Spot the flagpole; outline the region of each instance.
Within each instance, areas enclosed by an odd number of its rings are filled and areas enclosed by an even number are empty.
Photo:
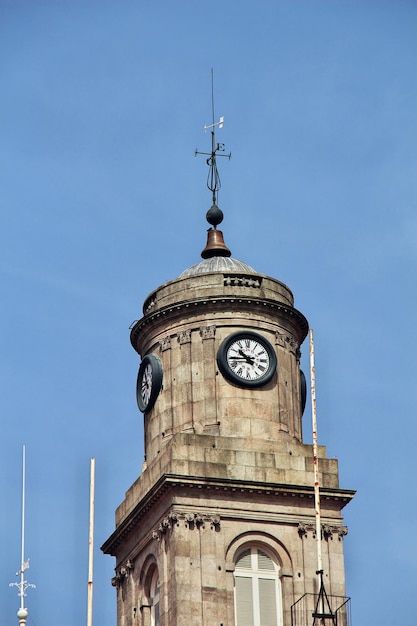
[[[24,582],[24,559],[25,537],[25,495],[26,487],[25,489],[26,477],[26,454],[25,445],[23,445],[22,462],[22,510],[21,533],[21,568],[20,572],[21,578],[21,583],[22,589]],[[24,595],[22,592],[21,597],[21,604],[20,608],[24,610]]]
[[[92,457],[90,464],[90,506],[89,529],[89,548],[88,571],[88,594],[87,617],[87,626],[92,626],[93,591],[93,560],[94,538],[94,499],[95,477],[95,459]]]
[[[310,367],[311,389],[311,400],[312,422],[313,444],[314,483],[315,510],[316,530],[317,564],[317,573],[323,572],[321,544],[321,519],[320,496],[319,474],[318,459],[317,415],[316,410],[315,364],[314,361],[314,345],[313,330],[309,329],[310,349]]]
[[[30,587],[35,588],[35,585],[28,583],[25,579],[25,572],[29,567],[29,560],[25,561],[25,509],[26,489],[25,485],[26,481],[26,452],[25,445],[23,445],[22,460],[22,507],[21,530],[21,560],[20,571],[15,574],[20,577],[20,582],[10,583],[10,586],[15,586],[19,589],[20,607],[17,613],[20,626],[25,626],[28,615],[28,611],[24,604],[24,598],[26,595],[25,590]]]
[[[25,445],[23,445],[22,460],[22,509],[21,532],[21,557],[20,580],[20,608],[17,614],[20,626],[25,626],[28,615],[28,612],[24,605],[25,576],[24,573],[26,565],[24,560],[25,538],[25,494],[26,472],[26,454]]]

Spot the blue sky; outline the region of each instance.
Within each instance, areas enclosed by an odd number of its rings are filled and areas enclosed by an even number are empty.
[[[210,148],[202,127],[211,120],[210,67],[215,70],[216,114],[226,117],[220,138],[233,157],[219,164],[222,181],[219,204],[226,216],[221,228],[234,257],[288,284],[314,330],[319,440],[339,462],[341,487],[359,491],[344,515],[350,531],[345,541],[346,573],[354,624],[414,626],[417,549],[415,479],[417,473],[416,328],[417,210],[417,3],[405,0],[273,0],[185,1],[0,1],[0,202],[2,221],[0,232],[0,401],[2,420],[0,474],[2,555],[0,573],[0,618],[12,624],[19,604],[16,589],[8,589],[20,564],[20,493],[22,444],[27,445],[27,555],[32,561],[26,578],[38,587],[28,591],[29,624],[72,626],[86,620],[88,537],[89,458],[96,457],[96,495],[94,621],[105,626],[115,625],[115,593],[110,584],[115,562],[98,549],[114,528],[114,510],[140,472],[143,456],[142,420],[135,403],[135,384],[139,358],[129,344],[129,325],[139,317],[147,293],[198,261],[206,236],[205,214],[211,203],[203,157],[194,158],[194,150]],[[311,440],[310,415],[305,412],[305,440]],[[308,371],[308,346],[303,347],[303,369]]]

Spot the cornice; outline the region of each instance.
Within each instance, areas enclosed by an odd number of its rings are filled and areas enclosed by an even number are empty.
[[[144,328],[156,324],[169,316],[174,320],[179,317],[186,321],[185,313],[190,310],[203,309],[214,311],[222,311],[226,303],[228,308],[253,311],[254,308],[266,311],[268,310],[291,322],[299,331],[299,343],[301,344],[305,338],[308,332],[308,321],[302,313],[290,305],[266,298],[255,298],[243,296],[238,297],[234,295],[223,295],[220,297],[216,296],[212,296],[201,298],[192,298],[188,300],[184,300],[174,305],[170,305],[153,310],[152,309],[133,325],[130,336],[132,346],[137,350],[138,337]]]
[[[114,555],[117,548],[140,523],[147,513],[167,492],[180,489],[215,490],[228,493],[233,497],[238,493],[246,493],[292,499],[314,499],[314,487],[274,483],[260,483],[252,481],[244,481],[229,479],[203,478],[199,477],[165,474],[158,480],[150,490],[137,504],[102,546],[101,549],[104,553]],[[351,490],[320,488],[320,496],[323,503],[327,500],[338,504],[341,510],[351,500],[356,492]]]

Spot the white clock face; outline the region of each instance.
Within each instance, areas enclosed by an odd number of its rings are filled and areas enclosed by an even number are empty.
[[[268,370],[270,363],[270,359],[265,347],[258,341],[252,338],[242,338],[234,341],[229,347],[226,354],[226,358],[229,366],[234,373],[243,380],[250,381],[254,381],[262,378]]]
[[[150,363],[148,363],[145,368],[143,374],[141,384],[141,391],[140,391],[142,399],[143,405],[146,407],[149,403],[151,395],[152,387],[152,368]]]
[[[220,346],[217,355],[217,362],[220,370],[227,380],[240,386],[252,388],[260,387],[268,383],[274,375],[277,365],[277,360],[274,348],[265,337],[255,332],[247,330],[242,330],[234,333],[224,340]]]
[[[162,364],[158,356],[151,353],[144,357],[139,368],[136,391],[137,402],[139,410],[145,413],[151,410],[162,388],[162,383],[163,375]]]

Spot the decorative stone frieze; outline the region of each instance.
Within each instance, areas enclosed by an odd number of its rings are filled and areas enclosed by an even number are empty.
[[[250,287],[259,289],[263,281],[259,278],[255,278],[244,275],[224,275],[224,286]]]
[[[342,526],[337,528],[339,529],[337,530],[339,541],[343,539],[343,537],[347,535],[348,533],[348,527],[346,526]]]
[[[315,524],[311,523],[307,523],[301,522],[298,525],[298,533],[301,538],[306,537],[307,539],[308,533],[309,531],[313,533],[313,537],[315,538],[316,532]]]
[[[144,309],[144,313],[145,315],[152,311],[152,310],[156,305],[156,298],[150,298],[146,303]]]
[[[200,336],[201,336],[203,340],[208,339],[212,339],[215,337],[216,331],[216,326],[214,325],[210,325],[208,326],[204,326],[200,327]]]
[[[321,524],[322,534],[322,538],[326,541],[333,540],[333,535],[337,535],[340,542],[348,533],[348,528],[345,526],[325,524]],[[310,523],[300,522],[298,525],[298,533],[301,539],[302,537],[308,538],[308,534],[310,531],[312,539],[316,539],[316,527],[314,523]]]
[[[289,350],[293,354],[297,356],[299,349],[299,344],[292,335],[280,333],[278,330],[275,334],[276,337],[275,342],[277,346],[283,347]]]
[[[119,587],[124,580],[127,579],[134,567],[133,563],[129,559],[126,563],[117,569],[116,574],[111,580],[111,584],[115,587]]]
[[[182,345],[182,344],[186,344],[191,342],[191,331],[192,330],[188,329],[187,330],[180,332],[177,337],[178,342]]]
[[[333,540],[333,535],[337,535],[339,542],[348,534],[348,530],[347,526],[332,525],[326,524],[322,524],[322,536],[326,541]]]
[[[238,289],[232,294],[217,294],[213,297],[178,302],[173,306],[162,307],[155,302],[153,306],[149,305],[145,310],[144,317],[132,325],[130,338],[133,347],[140,355],[143,350],[143,343],[149,335],[148,330],[151,326],[155,329],[164,325],[166,320],[173,324],[175,319],[180,319],[186,316],[189,312],[192,303],[194,315],[211,313],[215,310],[222,310],[226,306],[236,312],[244,311],[251,315],[255,313],[263,316],[271,314],[276,319],[280,317],[285,326],[289,325],[300,343],[303,341],[308,332],[308,323],[304,316],[290,305],[285,305],[280,301],[262,297],[259,292],[254,290],[252,295]],[[239,285],[246,288],[250,285]]]
[[[160,345],[162,351],[165,351],[171,348],[171,338],[172,337],[168,336],[166,337],[165,337],[161,340]]]
[[[205,528],[207,524],[212,528],[216,529],[220,528],[220,515],[203,515],[199,513],[188,513],[184,516],[185,526],[190,529],[197,528]]]
[[[166,517],[162,519],[157,528],[152,533],[152,538],[158,540],[170,530],[178,521],[178,514],[171,512]]]
[[[220,524],[221,520],[219,515],[203,515],[199,513],[176,513],[172,512],[160,522],[158,526],[152,533],[152,539],[160,540],[168,531],[180,526],[181,523],[187,528],[191,530],[196,529],[203,529],[207,526],[218,531],[220,528]]]

